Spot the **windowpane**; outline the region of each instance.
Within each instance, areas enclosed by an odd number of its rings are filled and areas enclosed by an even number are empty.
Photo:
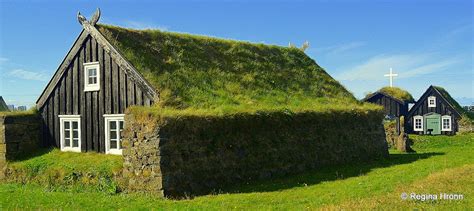
[[[96,69],[94,68],[90,68],[89,70],[88,68],[89,77],[94,76],[96,76]]]
[[[75,117],[63,117],[65,118],[61,120],[62,128],[63,126],[63,131],[61,143],[61,147],[66,148],[65,150],[79,151],[77,149],[79,148],[80,142],[79,126],[80,120],[79,120]]]
[[[124,125],[124,121],[119,121],[119,129],[122,130]]]
[[[115,131],[110,131],[110,139],[117,139],[117,132]]]
[[[79,143],[78,139],[73,139],[73,146],[71,147],[78,147]]]
[[[117,143],[119,143],[119,149],[122,149],[122,144],[121,143],[122,141],[121,140]]]
[[[117,141],[113,140],[111,140],[110,143],[110,148],[113,149],[117,149]]]
[[[115,130],[116,128],[116,121],[110,121],[110,128],[111,130]]]
[[[415,122],[415,129],[422,129],[422,120],[420,119],[416,119],[414,120]]]
[[[450,119],[446,119],[448,118],[444,119],[443,120],[443,129],[450,129]]]
[[[93,84],[97,84],[97,78],[95,77],[88,77],[88,83],[89,85]]]

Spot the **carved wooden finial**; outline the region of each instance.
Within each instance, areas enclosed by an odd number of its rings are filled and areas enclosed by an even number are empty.
[[[90,21],[91,26],[92,25],[95,25],[98,21],[100,17],[101,13],[100,8],[97,8],[96,11],[92,17]]]
[[[98,7],[96,11],[91,18],[91,19],[89,22],[79,11],[77,16],[78,18],[78,20],[81,25],[88,24],[94,26],[98,22],[101,13],[99,8]]]
[[[82,24],[88,20],[84,17],[84,15],[83,17],[79,11],[77,15],[79,23],[82,25],[84,25]]]

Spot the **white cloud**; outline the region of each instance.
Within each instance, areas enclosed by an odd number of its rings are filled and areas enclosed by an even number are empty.
[[[9,61],[9,59],[4,57],[0,57],[0,64],[1,64],[5,63]]]
[[[392,67],[395,73],[399,73],[397,78],[409,78],[427,74],[444,70],[450,66],[459,63],[460,60],[453,58],[446,58],[442,60],[437,59],[431,54],[401,54],[399,55],[381,55],[373,57],[362,63],[342,70],[340,74],[336,76],[337,79],[345,81],[364,80],[387,80],[383,75],[387,73],[390,67]]]
[[[324,47],[316,48],[315,47],[314,51],[324,53],[324,52],[328,54],[337,54],[341,53],[354,49],[364,46],[367,43],[358,41],[356,42],[345,43],[341,44]]]
[[[21,69],[16,69],[9,72],[9,74],[10,76],[18,78],[27,80],[46,81],[49,79],[48,76],[42,73],[32,72],[33,71],[28,71]]]

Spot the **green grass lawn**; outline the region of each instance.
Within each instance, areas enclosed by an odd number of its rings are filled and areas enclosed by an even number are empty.
[[[14,161],[10,161],[6,170],[6,182],[11,183],[32,184],[40,184],[45,190],[54,191],[65,190],[79,192],[105,192],[116,193],[118,185],[115,179],[120,175],[122,167],[123,158],[120,156],[100,154],[98,153],[80,153],[62,152],[58,149],[42,149],[33,154],[25,156]]]
[[[229,188],[222,193],[198,197],[186,200],[175,200],[158,198],[151,195],[137,194],[109,194],[97,191],[63,190],[51,190],[41,186],[12,184],[0,184],[0,209],[30,208],[39,209],[61,208],[76,209],[134,209],[138,208],[173,209],[308,209],[398,208],[474,209],[474,203],[474,139],[474,134],[449,137],[443,136],[430,137],[426,136],[411,136],[415,141],[413,148],[418,152],[414,154],[403,154],[392,151],[388,159],[377,161],[367,164],[356,164],[341,166],[328,167],[304,174],[271,180],[239,185]],[[399,196],[402,192],[424,194],[455,193],[464,195],[464,200],[456,201],[423,201],[401,200]]]

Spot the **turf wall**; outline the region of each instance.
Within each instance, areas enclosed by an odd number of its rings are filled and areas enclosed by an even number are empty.
[[[41,133],[40,128],[40,120],[38,114],[32,114],[10,115],[0,114],[0,179],[4,178],[4,173],[6,166],[6,161],[15,159],[22,156],[22,155],[36,151],[40,146],[39,142]]]
[[[154,113],[132,111],[125,116],[127,123],[124,134],[124,173],[128,190],[135,191],[154,192],[165,196],[178,197],[208,193],[237,182],[261,179],[297,173],[312,169],[316,169],[321,166],[373,160],[388,155],[387,144],[382,123],[383,114],[379,111],[317,112],[292,113],[283,111],[279,112],[263,112],[213,116],[198,116],[190,115],[166,116]]]

